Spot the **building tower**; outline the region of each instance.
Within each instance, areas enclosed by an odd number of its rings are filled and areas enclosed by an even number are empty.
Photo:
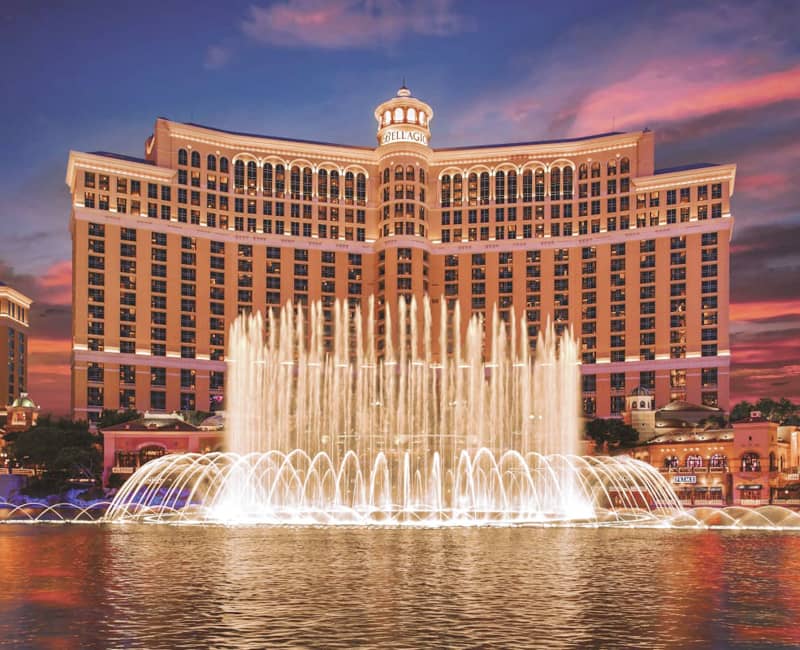
[[[640,438],[644,440],[652,435],[655,430],[655,412],[654,397],[650,391],[641,387],[636,386],[626,398],[626,407],[623,417],[623,421],[627,424],[631,426],[639,432]]]
[[[389,306],[392,313],[392,326],[397,340],[398,303],[402,298],[409,304],[413,295],[418,301],[418,327],[421,332],[423,316],[420,298],[429,292],[429,214],[426,202],[429,196],[430,126],[434,113],[428,104],[412,96],[411,91],[403,84],[394,97],[380,104],[374,113],[377,124],[377,159],[379,172],[378,283],[376,294],[379,346],[383,346],[386,329],[385,306]]]
[[[0,282],[0,355],[7,360],[7,372],[0,374],[0,397],[2,401],[0,407],[0,416],[7,417],[7,405],[11,405],[20,394],[27,391],[28,381],[28,344],[29,316],[32,300],[20,292]]]

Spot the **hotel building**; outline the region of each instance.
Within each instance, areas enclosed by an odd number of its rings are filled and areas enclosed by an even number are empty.
[[[727,409],[729,397],[729,243],[733,224],[730,208],[736,166],[702,164],[656,171],[653,132],[610,133],[566,140],[433,149],[431,143],[432,108],[403,89],[375,109],[377,147],[360,147],[245,134],[158,118],[142,159],[102,152],[70,152],[66,181],[70,189],[74,280],[73,304],[72,415],[92,419],[104,408],[135,408],[142,411],[205,410],[220,401],[224,388],[226,338],[229,325],[239,312],[321,301],[327,319],[337,298],[355,309],[374,294],[378,347],[385,335],[386,309],[404,298],[431,296],[436,354],[440,309],[460,309],[462,315],[482,314],[489,329],[494,318],[526,320],[531,346],[549,319],[559,328],[571,326],[581,339],[584,411],[602,417],[621,414],[627,394],[638,385],[653,393],[658,404],[678,399]]]
[[[0,374],[0,397],[3,401],[0,407],[0,418],[8,415],[7,407],[13,404],[19,396],[27,391],[28,381],[28,332],[30,325],[29,317],[32,300],[20,292],[0,282],[0,357],[7,360],[7,372]]]

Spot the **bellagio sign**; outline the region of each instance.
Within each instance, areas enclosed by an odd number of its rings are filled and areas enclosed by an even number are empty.
[[[420,131],[409,129],[386,129],[381,136],[381,145],[385,145],[393,143],[416,143],[424,146],[428,146],[428,139],[426,135]]]

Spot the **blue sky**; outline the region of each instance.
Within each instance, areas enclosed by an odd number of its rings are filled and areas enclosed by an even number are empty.
[[[792,170],[800,164],[800,42],[794,32],[800,21],[800,4],[784,2],[558,2],[466,2],[395,0],[279,0],[275,2],[40,2],[5,0],[0,10],[0,118],[5,153],[0,162],[0,278],[24,288],[37,300],[32,367],[43,386],[57,389],[65,374],[63,363],[69,348],[69,200],[64,178],[68,150],[104,150],[140,156],[157,115],[247,132],[366,145],[374,144],[373,106],[394,93],[404,76],[413,93],[434,106],[433,147],[575,136],[611,130],[655,129],[659,167],[699,161],[736,162],[739,166],[734,206],[737,222],[734,243],[733,332],[743,360],[735,368],[734,391],[741,396],[783,392],[800,399],[800,381],[786,383],[786,375],[800,371],[800,354],[792,342],[800,331],[799,255],[785,243],[800,241],[799,194]],[[761,343],[772,342],[782,366]],[[764,286],[765,274],[775,280]]]

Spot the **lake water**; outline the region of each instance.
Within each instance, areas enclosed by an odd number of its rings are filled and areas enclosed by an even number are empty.
[[[242,528],[129,525],[10,525],[0,525],[0,645],[55,648],[340,647],[561,647],[720,648],[795,647],[800,645],[800,536],[796,533],[670,530],[499,528],[399,529],[256,527]]]

